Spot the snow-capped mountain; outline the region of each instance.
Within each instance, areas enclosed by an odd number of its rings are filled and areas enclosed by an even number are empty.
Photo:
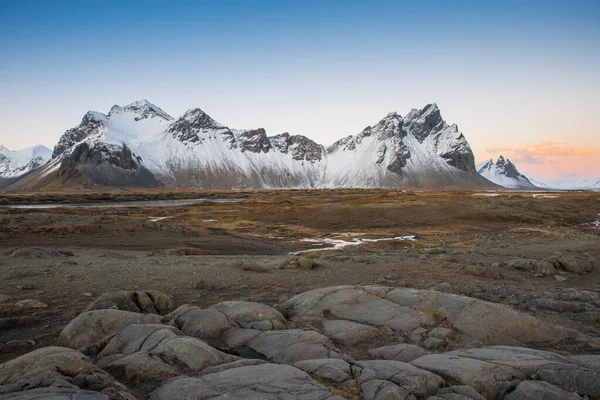
[[[47,162],[51,157],[52,151],[43,145],[39,145],[20,150],[10,150],[0,144],[0,185],[6,184],[13,181],[26,174],[38,168]]]
[[[349,136],[325,147],[303,136],[286,133],[268,137],[264,129],[234,129],[217,122],[200,109],[192,109],[175,119],[154,104],[142,100],[123,107],[114,105],[108,114],[88,111],[79,125],[65,132],[54,148],[51,161],[21,185],[31,187],[78,182],[109,185],[166,186],[194,186],[208,188],[307,188],[311,187],[494,186],[476,173],[472,150],[456,125],[448,125],[442,118],[437,105],[431,104],[420,110],[413,109],[405,118],[392,112],[374,126],[366,128],[356,136]]]
[[[536,187],[527,177],[519,172],[514,164],[508,159],[505,160],[501,154],[495,164],[492,159],[477,165],[477,172],[487,179],[501,186],[512,189],[535,189]]]

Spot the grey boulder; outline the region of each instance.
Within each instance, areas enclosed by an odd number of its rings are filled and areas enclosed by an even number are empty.
[[[352,321],[364,324],[389,327],[395,331],[410,331],[419,326],[433,325],[435,321],[432,316],[395,303],[380,296],[379,288],[375,288],[347,286],[338,286],[313,290],[295,296],[283,303],[280,307],[284,314],[291,318],[301,318],[305,316],[314,317],[322,317]]]
[[[126,311],[109,309],[105,310],[98,310],[83,312],[74,319],[62,330],[59,340],[66,345],[74,349],[87,349],[99,347],[103,347],[107,340],[113,336],[119,333],[128,326],[134,324],[159,324],[161,319],[158,315],[152,314],[143,314]]]
[[[290,318],[315,317],[326,317],[330,319],[343,319],[370,325],[384,325],[396,331],[407,332],[421,326],[430,326],[440,322],[447,322],[463,333],[489,344],[521,345],[528,342],[548,341],[553,342],[581,336],[578,332],[564,327],[550,324],[506,306],[463,296],[428,290],[365,286],[339,286],[313,290],[292,297],[280,306],[281,311]]]
[[[342,345],[352,346],[358,343],[366,342],[373,339],[378,336],[379,332],[377,328],[370,326],[349,321],[341,320],[325,320],[322,324],[324,334],[335,342]]]
[[[171,312],[173,308],[173,303],[170,297],[159,291],[149,290],[147,291],[121,291],[104,293],[83,311],[89,311],[105,309],[114,309],[142,313],[150,313],[162,315]]]
[[[479,400],[485,400],[485,397],[478,393],[473,387],[466,385],[457,385],[444,388],[440,389],[436,395],[437,396],[449,400],[458,399],[460,395],[461,399]]]
[[[330,340],[326,337],[315,331],[306,331],[298,329],[267,331],[263,331],[248,329],[241,329],[236,331],[232,331],[226,339],[228,346],[237,351],[243,356],[243,352],[248,351],[253,358],[259,358],[273,362],[292,365],[299,361],[314,359],[331,358],[339,358],[339,353]]]
[[[293,365],[298,368],[299,368],[313,376],[317,377],[322,380],[339,383],[352,379],[353,375],[351,365],[341,359],[318,359],[314,360],[307,360],[298,362]]]
[[[568,391],[594,397],[600,397],[600,356],[596,355],[577,356],[567,357],[545,351],[526,348],[503,346],[493,346],[477,349],[456,350],[445,354],[458,356],[464,360],[468,358],[510,367],[519,370],[529,379],[542,380]]]
[[[516,389],[504,397],[505,400],[582,400],[583,398],[576,394],[564,390],[543,381],[524,381],[517,385]]]
[[[243,328],[263,330],[281,329],[285,328],[286,321],[284,317],[280,312],[273,308],[264,304],[244,301],[225,301],[209,307],[222,313],[236,322],[239,326]]]
[[[175,328],[162,325],[130,325],[118,335],[112,338],[99,355],[98,366],[112,373],[128,383],[139,384],[141,388],[156,386],[160,383],[173,377],[191,373],[197,373],[207,368],[237,361],[237,357],[222,352],[210,346],[201,340],[196,338],[185,336]]]
[[[509,391],[518,384],[519,381],[526,378],[525,374],[514,368],[507,366],[489,363],[475,359],[467,358],[447,353],[445,354],[434,354],[426,355],[411,362],[412,365],[432,372],[451,382],[467,385],[472,387],[488,399],[492,399],[501,398],[503,394]]]
[[[362,384],[361,387],[364,400],[403,400],[409,398],[410,392],[390,381],[377,379],[373,379]]]
[[[367,354],[376,359],[393,360],[405,362],[409,362],[422,356],[429,353],[428,351],[421,347],[416,345],[400,343],[400,344],[389,345],[369,350]]]
[[[357,361],[355,365],[361,368],[360,374],[358,378],[358,383],[362,385],[367,382],[373,380],[382,380],[389,381],[402,388],[410,394],[414,394],[418,397],[426,397],[435,394],[444,383],[444,381],[441,377],[423,369],[418,368],[410,364],[391,360],[368,360],[366,361]]]
[[[64,388],[50,387],[48,388],[41,388],[23,391],[0,396],[0,400],[109,400],[109,397],[101,393],[92,391],[69,388]]]
[[[43,347],[0,365],[0,394],[6,395],[8,399],[12,396],[26,396],[28,391],[32,389],[45,389],[58,386],[68,389],[73,389],[72,393],[66,392],[62,398],[71,398],[78,399],[76,389],[83,388],[104,394],[115,400],[130,400],[135,399],[126,387],[110,375],[92,364],[89,358],[77,351],[61,347]],[[61,394],[55,391],[52,395],[56,398],[60,398]],[[49,393],[41,390],[34,395],[42,398],[40,393]],[[20,397],[24,399],[29,397]]]
[[[202,309],[198,307],[185,305],[178,308],[163,318],[163,322],[174,326],[181,330],[184,334],[204,340],[210,343],[217,343],[221,344],[223,336],[231,329],[239,329],[239,325],[231,318],[216,309]]]
[[[282,399],[327,400],[341,400],[343,397],[333,395],[327,388],[320,384],[303,371],[288,365],[264,364],[230,369],[219,373],[209,374],[199,377],[190,377],[176,378],[167,382],[153,392],[149,400],[199,400],[220,398],[234,400],[278,400]]]

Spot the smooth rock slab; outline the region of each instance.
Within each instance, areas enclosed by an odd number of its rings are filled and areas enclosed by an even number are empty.
[[[409,391],[389,381],[385,380],[374,379],[364,383],[361,386],[364,398],[364,400],[403,400],[408,398],[410,394]]]
[[[237,361],[238,357],[221,352],[199,339],[182,335],[182,333],[173,327],[161,325],[130,325],[118,335],[111,340],[99,355],[98,366],[107,370],[125,381],[135,384],[140,384],[138,388],[144,390],[148,387],[155,387],[160,383],[170,378],[188,373],[198,373],[207,368]]]
[[[407,362],[407,363],[429,353],[427,350],[419,346],[401,343],[401,344],[390,345],[369,350],[367,354],[377,359],[392,360]]]
[[[443,388],[438,391],[437,396],[448,399],[454,396],[451,395],[458,395],[463,397],[467,399],[478,400],[485,400],[485,397],[478,393],[475,389],[470,386],[466,385],[456,385],[447,388]]]
[[[340,383],[352,379],[352,373],[350,364],[341,359],[319,359],[315,360],[307,360],[298,362],[293,365],[298,368],[299,368],[313,376],[333,382],[337,382]]]
[[[210,307],[224,314],[236,322],[240,327],[244,328],[261,330],[284,329],[286,321],[284,317],[280,312],[273,308],[264,304],[244,301],[226,301],[214,305]]]
[[[61,347],[43,347],[0,365],[0,394],[14,393],[37,388],[48,388],[52,386],[67,386],[71,389],[82,388],[104,393],[115,399],[135,399],[126,387],[107,373],[92,364],[89,358],[77,351]],[[22,393],[18,396],[24,396],[28,393]]]
[[[357,382],[361,385],[366,382],[376,379],[390,381],[409,392],[419,397],[426,397],[430,395],[434,395],[445,382],[441,377],[423,369],[420,369],[410,364],[391,360],[368,360],[366,361],[357,361],[356,365],[362,368]]]
[[[526,378],[526,375],[514,368],[506,366],[489,363],[482,361],[446,353],[447,354],[434,354],[426,355],[411,362],[412,365],[426,370],[436,374],[451,382],[455,382],[472,387],[488,399],[495,399],[501,396],[517,385],[519,381]]]
[[[217,398],[226,398],[230,400],[249,400],[253,399],[276,400],[282,399],[317,400],[340,400],[344,398],[334,395],[303,371],[287,365],[266,364],[231,369],[218,373],[205,375],[201,377],[193,377],[176,378],[167,382],[153,392],[149,400],[201,400]]]
[[[434,291],[403,288],[391,288],[367,286],[339,286],[313,290],[292,297],[280,306],[281,311],[290,318],[315,317],[326,317],[330,319],[342,319],[370,325],[385,325],[396,331],[408,332],[419,326],[430,326],[437,322],[436,317],[445,319],[461,332],[489,344],[521,345],[528,342],[558,341],[582,336],[578,332],[564,327],[550,324],[506,306],[468,297]]]
[[[223,313],[216,309],[202,309],[198,307],[185,305],[177,309],[163,318],[163,323],[168,323],[180,329],[186,335],[191,336],[213,343],[219,343],[228,330],[239,329],[239,325],[234,320]]]
[[[126,311],[116,310],[94,310],[96,311],[83,312],[69,323],[61,332],[59,340],[66,345],[74,349],[85,349],[94,346],[98,346],[102,347],[109,338],[119,333],[128,326],[134,324],[156,324],[160,323],[160,316],[153,314],[143,314]]]
[[[249,329],[241,329],[232,333],[227,338],[227,343],[229,347],[234,348],[246,347],[269,361],[284,364],[294,364],[299,361],[314,359],[331,358],[338,358],[340,357],[332,342],[326,337],[317,332],[297,329],[269,331],[261,331]]]
[[[420,326],[432,325],[436,321],[429,315],[397,304],[392,301],[384,299],[373,293],[379,294],[377,287],[368,287],[369,291],[363,287],[345,286],[338,286],[329,288],[317,289],[297,295],[283,303],[280,307],[289,318],[301,318],[305,316],[316,317],[325,317],[333,319],[347,320],[364,324],[382,326],[387,326],[396,331],[408,331]]]
[[[67,388],[59,388],[52,387],[48,388],[41,388],[8,394],[6,395],[0,395],[0,400],[109,400],[109,397],[100,393],[92,391]]]
[[[147,291],[121,291],[104,293],[83,311],[88,311],[106,309],[113,309],[141,313],[150,313],[163,315],[172,311],[173,307],[173,303],[170,297],[159,291],[149,290]]]
[[[518,384],[515,390],[504,397],[505,400],[578,400],[582,400],[583,398],[576,394],[564,390],[543,381],[524,381]]]
[[[386,298],[400,305],[438,314],[445,318],[457,329],[467,335],[480,340],[487,344],[514,345],[518,346],[530,342],[553,342],[581,336],[578,332],[564,327],[547,323],[529,315],[513,309],[507,306],[463,296],[427,290],[404,288],[396,288],[386,293]]]
[[[503,346],[492,346],[479,349],[456,350],[445,354],[459,356],[512,367],[524,373],[529,379],[542,380],[560,387],[565,390],[594,397],[600,397],[600,356],[591,355],[566,357],[550,352],[526,348]]]
[[[326,320],[322,322],[323,328],[323,333],[335,342],[341,344],[341,345],[352,346],[358,343],[369,341],[374,338],[379,334],[379,330],[374,327],[343,320]]]

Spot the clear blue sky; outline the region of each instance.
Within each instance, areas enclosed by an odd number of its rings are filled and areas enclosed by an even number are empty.
[[[144,97],[176,116],[193,107],[200,107],[225,125],[243,128],[265,127],[270,135],[285,131],[305,135],[325,144],[361,130],[394,110],[406,114],[410,109],[437,101],[446,120],[457,123],[471,144],[478,160],[498,156],[499,150],[520,161],[524,169],[539,174],[553,174],[567,164],[575,174],[590,169],[600,174],[600,9],[600,1],[223,1],[54,1],[0,0],[0,143],[12,149],[40,143],[53,146],[63,132],[78,123],[88,109],[107,112],[113,104],[126,104]]]

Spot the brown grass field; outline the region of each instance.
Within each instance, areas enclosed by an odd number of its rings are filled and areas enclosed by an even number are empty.
[[[513,305],[516,295],[554,293],[568,287],[600,291],[600,269],[583,275],[563,274],[567,281],[502,266],[505,261],[516,258],[543,259],[558,255],[600,260],[600,228],[591,222],[600,219],[600,192],[531,193],[527,192],[411,191],[396,189],[367,189],[228,191],[188,190],[83,192],[0,194],[0,294],[11,299],[0,304],[0,363],[38,347],[55,343],[61,328],[101,293],[115,290],[158,289],[172,296],[177,304],[192,303],[203,306],[227,299],[242,299],[273,304],[290,295],[319,287],[346,284],[377,284],[423,288],[446,286],[452,291]],[[309,252],[316,269],[281,269],[290,252],[329,247],[328,240],[377,239],[414,235],[415,240],[373,241],[340,249]],[[540,318],[572,326],[595,336],[600,335],[597,321],[582,321],[570,314],[538,310],[527,310]],[[91,203],[96,207],[11,208],[15,205]],[[20,309],[13,304],[21,299],[37,299],[49,305],[45,309]],[[113,207],[123,202],[168,200],[168,206],[144,203],[128,207]],[[209,198],[217,201],[173,205],[171,200]]]

